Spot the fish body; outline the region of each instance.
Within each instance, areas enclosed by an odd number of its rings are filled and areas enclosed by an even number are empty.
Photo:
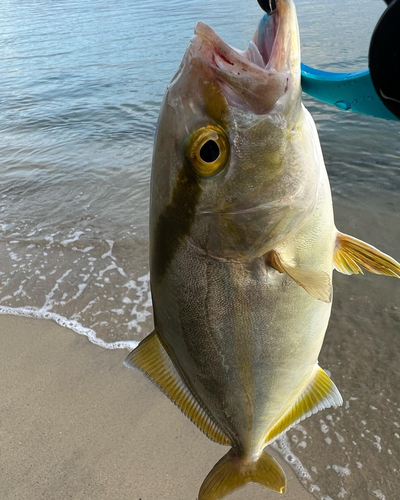
[[[240,453],[253,457],[259,455],[265,446],[266,431],[289,402],[294,403],[303,391],[315,368],[330,315],[331,304],[315,299],[286,274],[267,266],[265,254],[248,259],[210,258],[206,252],[188,237],[181,241],[163,274],[153,273],[152,286],[156,324],[177,366],[182,370],[193,392],[197,394],[207,408],[213,408],[213,417]],[[324,165],[321,160],[318,164],[319,187],[317,205],[298,231],[273,247],[300,266],[320,269],[331,278],[333,257],[336,236],[329,185]],[[304,125],[310,135],[316,134],[312,123],[304,110]],[[218,218],[218,214],[198,214],[199,219]],[[153,259],[158,260],[159,244],[153,247]],[[257,217],[257,210],[250,212],[250,217]],[[152,214],[158,221],[162,214]],[[158,270],[158,262],[152,267]]]
[[[329,182],[314,121],[301,102],[299,33],[293,0],[279,0],[276,13],[263,18],[247,51],[241,52],[229,47],[206,25],[199,23],[179,69],[168,88],[162,107],[155,142],[151,187],[150,236],[150,261],[155,330],[128,356],[126,364],[141,370],[180,407],[182,411],[212,439],[231,448],[205,479],[198,500],[216,500],[252,480],[281,492],[285,490],[285,476],[279,465],[263,449],[299,421],[319,410],[343,403],[339,391],[317,362],[331,312],[333,267],[348,274],[361,272],[360,264],[372,272],[397,275],[400,269],[396,261],[360,241],[338,232],[335,226]]]

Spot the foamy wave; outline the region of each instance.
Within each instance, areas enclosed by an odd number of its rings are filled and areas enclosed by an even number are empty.
[[[293,452],[290,446],[287,434],[285,434],[277,440],[272,444],[272,448],[276,450],[281,456],[290,466],[295,473],[298,478],[303,484],[307,484],[312,480],[311,476],[299,459]]]
[[[27,307],[15,308],[0,306],[0,314],[4,314],[39,319],[48,319],[54,321],[61,326],[65,327],[79,334],[87,337],[90,342],[98,346],[108,349],[126,349],[131,350],[138,346],[138,341],[126,341],[106,342],[99,338],[94,330],[86,327],[74,320],[70,320],[58,314],[50,312],[44,309],[39,309]]]
[[[148,241],[144,238],[119,240],[97,240],[89,235],[82,236],[82,231],[71,231],[64,234],[61,242],[54,242],[55,234],[45,238],[47,242],[46,246],[27,245],[27,241],[13,241],[0,242],[3,258],[0,274],[0,305],[6,309],[36,311],[48,312],[77,323],[70,323],[73,330],[78,323],[96,332],[95,337],[103,340],[105,345],[128,341],[132,339],[140,340],[153,329],[152,318],[152,306],[147,258]],[[79,325],[77,332],[82,329]]]

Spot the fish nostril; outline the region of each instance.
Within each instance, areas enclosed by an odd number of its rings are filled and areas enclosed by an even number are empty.
[[[200,159],[206,163],[211,163],[215,161],[219,158],[220,154],[220,149],[218,145],[215,141],[211,140],[209,140],[201,147],[200,152]]]

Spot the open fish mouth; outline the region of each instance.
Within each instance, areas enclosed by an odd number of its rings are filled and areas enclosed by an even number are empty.
[[[281,0],[276,11],[270,15],[265,15],[260,22],[255,34],[246,51],[240,51],[228,45],[206,24],[199,22],[195,28],[195,36],[192,40],[192,56],[200,58],[212,71],[230,104],[241,109],[250,110],[257,114],[264,114],[271,110],[281,96],[288,92],[290,85],[296,84],[300,85],[300,46],[298,38],[298,27],[294,4],[292,0]]]
[[[278,52],[277,34],[279,29],[279,16],[277,12],[272,15],[267,15],[261,20],[260,25],[255,34],[246,51],[240,51],[226,44],[209,26],[202,22],[198,23],[195,28],[195,34],[201,38],[203,43],[206,42],[206,47],[201,48],[202,54],[209,64],[214,66],[218,69],[230,72],[250,71],[254,71],[258,68],[265,70],[272,69],[274,65],[277,61],[272,56]]]

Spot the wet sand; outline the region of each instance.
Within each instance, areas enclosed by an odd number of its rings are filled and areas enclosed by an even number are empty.
[[[0,491],[2,500],[70,499],[123,500],[195,500],[201,483],[216,461],[226,452],[227,448],[212,443],[139,373],[122,367],[127,350],[106,350],[91,344],[87,339],[48,320],[38,320],[9,316],[0,316],[1,351],[0,359],[1,394],[0,399],[0,427],[1,443],[0,466]],[[305,500],[313,498],[301,485],[289,467],[279,458],[288,476],[288,491],[285,497],[256,485],[250,485],[229,497],[233,500],[262,500],[284,498],[288,500]]]

